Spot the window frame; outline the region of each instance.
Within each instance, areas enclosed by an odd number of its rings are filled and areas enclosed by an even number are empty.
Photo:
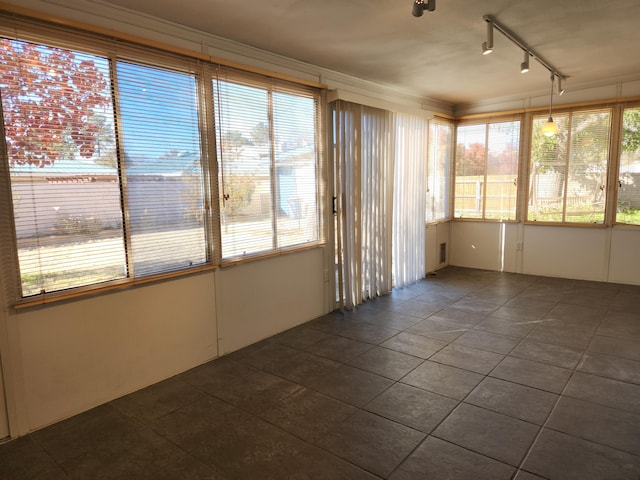
[[[615,161],[615,168],[610,168],[612,174],[609,179],[615,190],[611,194],[611,223],[620,228],[626,228],[635,229],[640,227],[640,221],[637,223],[618,221],[618,210],[620,195],[620,191],[623,187],[620,171],[622,167],[622,157],[623,153],[622,143],[624,139],[624,116],[625,110],[640,110],[640,101],[634,102],[626,102],[620,105],[614,112],[619,114],[619,118],[617,122],[612,122],[617,128],[618,135],[612,142],[612,149],[616,148],[615,152],[611,156],[611,162]],[[636,151],[640,154],[640,149]]]
[[[585,228],[605,228],[611,225],[614,219],[610,218],[610,205],[614,196],[611,187],[611,172],[618,169],[618,159],[614,158],[615,144],[621,128],[617,124],[622,122],[616,122],[617,110],[611,103],[603,102],[596,102],[586,106],[582,105],[574,107],[568,106],[556,109],[553,116],[557,118],[568,113],[570,120],[576,114],[609,110],[608,143],[608,151],[606,157],[605,183],[603,191],[605,196],[603,214],[603,221],[599,223],[577,222],[538,220],[529,220],[532,166],[532,159],[531,152],[533,144],[534,119],[539,118],[546,120],[548,115],[541,111],[531,113],[529,118],[528,141],[526,156],[526,178],[523,187],[525,191],[522,223],[526,225],[557,226]],[[563,205],[561,214],[564,220],[567,214],[566,190],[563,195]],[[569,167],[570,163],[569,159],[572,145],[568,144],[566,166]],[[570,130],[573,124],[570,123],[568,127]]]
[[[122,61],[163,69],[179,71],[195,75],[201,157],[202,186],[205,196],[205,209],[206,261],[201,264],[138,276],[128,273],[126,277],[33,295],[23,296],[21,283],[9,170],[8,153],[4,139],[4,121],[0,131],[3,135],[0,148],[0,183],[4,188],[2,198],[4,207],[0,208],[0,226],[8,232],[0,249],[8,264],[2,273],[9,305],[17,309],[50,303],[212,270],[238,261],[224,262],[221,258],[218,169],[216,150],[215,117],[212,88],[207,88],[214,71],[222,66],[217,59],[165,45],[134,39],[126,35],[121,39],[111,31],[106,37],[98,30],[83,31],[73,26],[65,25],[61,28],[49,20],[13,15],[6,17],[0,12],[0,17],[8,20],[7,25],[0,27],[0,35],[5,38],[71,50],[107,58],[110,64],[113,105],[117,104],[118,87],[115,73],[117,62]],[[235,71],[252,74],[264,84],[283,83],[314,92],[317,123],[314,134],[316,157],[314,168],[316,173],[315,194],[317,201],[315,211],[318,234],[316,239],[308,244],[291,246],[261,253],[239,261],[253,261],[326,246],[326,207],[325,202],[326,165],[323,124],[325,109],[323,92],[325,85],[251,67],[247,67],[231,62]],[[118,156],[123,155],[119,111],[113,111]],[[124,218],[128,215],[128,208],[121,199],[120,209]],[[119,184],[122,199],[126,197],[126,185]],[[130,240],[126,240],[126,248],[131,249]]]
[[[503,115],[491,114],[480,120],[465,119],[455,122],[453,146],[454,147],[451,170],[452,183],[451,192],[451,220],[458,222],[517,223],[521,222],[521,192],[523,153],[522,149],[523,143],[523,127],[525,124],[525,118],[523,114],[509,115]],[[483,168],[485,179],[487,175],[489,151],[488,141],[490,132],[490,125],[511,122],[518,122],[518,138],[517,145],[518,151],[515,178],[514,218],[486,218],[486,183],[483,189],[482,198],[482,217],[464,217],[456,216],[456,190],[457,180],[458,128],[462,126],[469,126],[484,125],[485,129],[485,148]]]
[[[455,141],[457,124],[453,120],[437,117],[429,120],[428,130],[427,161],[427,179],[426,183],[427,197],[434,197],[434,195],[430,195],[430,190],[429,180],[431,168],[431,157],[432,147],[431,129],[432,125],[445,126],[450,129],[449,154],[447,161],[445,182],[446,188],[446,196],[443,216],[438,218],[430,219],[425,217],[425,225],[432,225],[449,222],[453,219],[454,195],[453,195],[455,183],[454,173],[455,161]]]

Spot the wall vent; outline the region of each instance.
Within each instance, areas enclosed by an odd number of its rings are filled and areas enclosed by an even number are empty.
[[[445,243],[441,243],[440,246],[440,251],[439,260],[440,264],[442,264],[446,263],[447,253],[447,244]]]

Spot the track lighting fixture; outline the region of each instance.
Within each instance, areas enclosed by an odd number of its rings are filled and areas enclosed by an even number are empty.
[[[415,0],[413,5],[412,12],[413,16],[418,17],[422,16],[425,9],[426,11],[432,12],[436,9],[436,0],[427,0],[426,4],[423,0]]]
[[[529,72],[529,52],[525,50],[524,53],[524,58],[522,64],[521,62],[520,71],[521,73],[525,73]]]
[[[487,24],[487,29],[486,40],[482,45],[482,51],[483,55],[487,55],[493,52],[493,25],[490,21]]]
[[[548,121],[543,127],[541,133],[546,136],[551,137],[556,135],[560,132],[558,128],[552,117],[552,108],[553,102],[554,84],[555,76],[552,72],[551,77],[550,105]]]
[[[524,60],[521,64],[521,73],[525,73],[529,71],[529,63],[530,57],[534,59],[549,71],[553,80],[556,76],[558,79],[558,94],[561,95],[565,92],[561,84],[562,80],[568,79],[556,69],[533,50],[516,35],[490,15],[486,15],[482,17],[487,24],[487,39],[482,45],[482,51],[485,56],[493,51],[493,29],[495,28],[514,44],[524,51]]]

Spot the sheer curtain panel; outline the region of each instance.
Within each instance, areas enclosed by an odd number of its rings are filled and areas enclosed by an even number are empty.
[[[414,282],[424,277],[425,273],[425,228],[426,200],[427,156],[428,122],[424,119],[404,114],[394,114],[395,146],[393,225],[393,286],[397,288]]]

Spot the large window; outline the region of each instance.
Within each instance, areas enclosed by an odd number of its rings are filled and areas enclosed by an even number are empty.
[[[221,192],[220,204],[221,218],[222,259],[240,258],[265,252],[316,243],[320,239],[318,173],[319,155],[316,136],[318,117],[316,97],[308,92],[285,90],[253,83],[250,79],[226,79],[218,78],[213,80],[215,108],[217,112],[218,155]]]
[[[619,170],[617,203],[616,222],[629,224],[640,225],[640,107],[623,109],[622,133]]]
[[[520,133],[520,121],[507,121],[503,122],[463,125],[457,127],[456,141],[455,178],[455,206],[454,217],[461,218],[505,220],[516,220],[518,168]]]
[[[234,259],[318,244],[321,239],[321,180],[320,96],[317,89],[225,70],[224,79],[213,64],[130,46],[120,46],[118,55],[105,43],[86,41],[92,47],[70,48],[85,43],[82,35],[69,34],[64,48],[55,45],[57,36],[44,26],[37,39],[52,36],[51,45],[0,37],[0,86],[6,157],[2,185],[10,188],[12,207],[1,212],[11,215],[15,230],[0,232],[5,254],[7,245],[17,246],[17,297],[27,298],[79,287],[94,287],[107,282],[121,282],[219,264],[222,259]],[[220,206],[210,200],[219,191]],[[220,252],[212,247],[221,238]]]
[[[426,221],[433,222],[449,218],[450,190],[450,168],[452,157],[452,140],[453,128],[452,124],[432,120],[429,123],[429,139],[428,148]]]
[[[205,263],[207,259],[203,181],[195,75],[149,67],[122,61],[117,63],[118,92],[125,183],[125,200],[128,213],[131,265],[134,275],[146,275]]]
[[[559,129],[559,134],[551,137],[544,136],[540,131],[547,120],[547,115],[534,116],[533,120],[530,158],[529,189],[527,220],[560,223],[603,224],[605,219],[606,185],[611,117],[610,109],[592,110],[555,114],[554,119]]]
[[[27,296],[127,277],[127,270],[114,130],[109,61],[104,58],[79,52],[23,42],[0,39],[0,85],[13,205],[13,210],[22,296]]]

